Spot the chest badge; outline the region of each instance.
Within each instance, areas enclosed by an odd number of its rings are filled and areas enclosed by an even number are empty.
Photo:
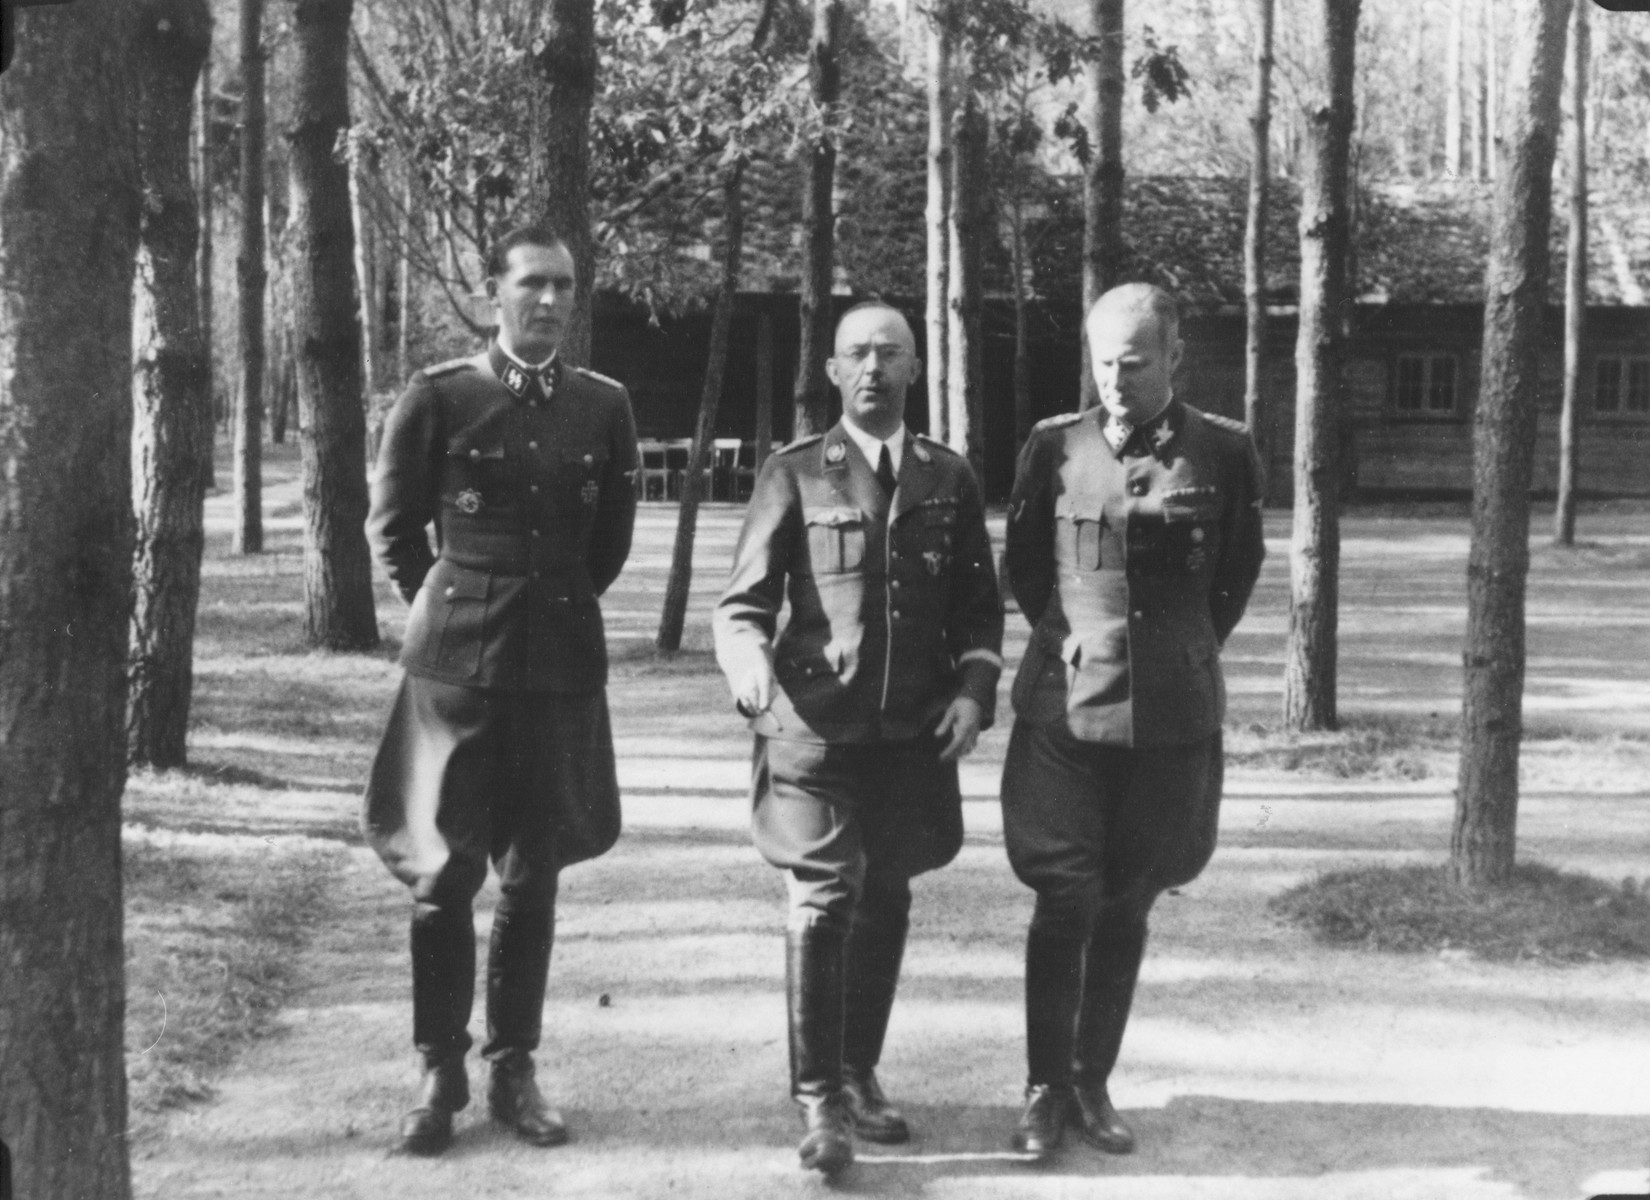
[[[459,493],[455,499],[455,504],[459,511],[468,515],[474,515],[484,506],[481,494],[474,489],[465,489]]]
[[[926,568],[929,574],[936,577],[939,575],[944,564],[944,553],[936,550],[923,551],[922,557]]]
[[[599,483],[595,480],[588,480],[582,485],[580,494],[582,502],[588,506],[593,506],[598,502],[600,490]]]

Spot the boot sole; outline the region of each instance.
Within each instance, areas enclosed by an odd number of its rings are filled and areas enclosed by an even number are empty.
[[[853,1161],[853,1151],[850,1143],[844,1141],[836,1144],[828,1144],[820,1147],[811,1153],[804,1152],[800,1156],[801,1165],[805,1169],[818,1171],[827,1176],[832,1176],[847,1168]]]

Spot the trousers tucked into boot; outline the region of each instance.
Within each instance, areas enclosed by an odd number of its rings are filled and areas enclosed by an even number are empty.
[[[848,1116],[843,1095],[844,985],[843,967],[845,936],[840,926],[809,913],[806,919],[787,928],[786,955],[788,1022],[792,1095],[801,1108],[806,1132],[798,1150],[802,1165],[830,1175],[850,1164],[853,1155]]]
[[[863,901],[855,909],[847,940],[844,967],[845,991],[845,1022],[843,1052],[844,1089],[856,1134],[875,1142],[892,1145],[910,1140],[909,1127],[901,1114],[887,1100],[874,1073],[880,1058],[898,982],[909,923],[908,910]]]
[[[487,963],[487,1040],[482,1053],[492,1061],[510,1051],[533,1051],[541,1039],[543,1005],[554,936],[554,908],[549,904],[513,902],[507,895],[501,899],[494,916]]]
[[[461,1059],[472,1043],[467,1028],[473,1002],[475,971],[475,934],[472,910],[418,903],[414,906],[410,935],[413,982],[413,1041],[428,1065],[456,1057]]]
[[[1077,1120],[1082,1133],[1090,1143],[1110,1153],[1129,1153],[1136,1147],[1133,1132],[1116,1111],[1109,1097],[1108,1079],[1118,1059],[1143,956],[1147,932],[1146,911],[1143,907],[1107,914],[1092,932],[1086,949],[1082,996],[1078,1015],[1073,1066]]]

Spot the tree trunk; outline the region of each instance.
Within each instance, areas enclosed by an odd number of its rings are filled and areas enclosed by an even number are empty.
[[[1028,318],[1029,303],[1024,225],[1024,201],[1023,190],[1016,181],[1011,198],[1010,226],[1015,338],[1012,377],[1016,453],[1029,437],[1036,420],[1032,397]]]
[[[142,204],[136,158],[136,94],[130,57],[137,8],[114,0],[81,0],[67,7],[27,8],[17,18],[18,54],[0,81],[0,915],[0,1122],[17,1197],[123,1200],[130,1195],[126,1111],[120,801],[125,779],[125,676],[131,607],[132,519],[130,468],[133,261]]]
[[[407,170],[404,177],[403,190],[403,210],[406,228],[398,248],[397,270],[398,306],[396,333],[397,341],[395,387],[404,386],[410,375],[410,343],[412,290],[411,281],[411,249],[413,242],[413,226],[417,218],[414,207],[414,196],[411,171]]]
[[[269,410],[270,437],[273,444],[285,444],[291,414],[296,401],[296,383],[295,354],[290,326],[278,324],[273,334],[273,361],[268,372],[270,401]],[[277,310],[290,317],[290,305],[277,304]]]
[[[574,308],[559,347],[558,355],[567,365],[582,366],[589,363],[591,340],[591,303],[595,271],[595,250],[589,222],[590,120],[598,68],[595,34],[594,0],[547,0],[536,62],[540,85],[533,99],[533,132],[531,150],[531,207],[537,219],[558,231],[574,257],[576,273]]]
[[[378,645],[370,556],[363,529],[368,507],[365,462],[365,430],[348,171],[333,153],[340,131],[348,126],[347,53],[352,0],[295,0],[294,122],[290,131],[294,307],[305,518],[304,542],[306,637],[310,645],[332,650],[362,650]]]
[[[263,530],[261,506],[263,397],[265,362],[264,325],[264,292],[267,276],[265,257],[265,49],[262,42],[264,0],[240,0],[240,53],[243,77],[241,168],[241,228],[237,270],[239,290],[239,341],[241,360],[239,399],[234,416],[233,473],[237,517],[231,546],[236,553],[253,554],[263,550]]]
[[[937,0],[926,25],[928,126],[926,229],[927,233],[926,360],[926,385],[929,415],[928,435],[940,441],[948,441],[950,249],[953,141],[952,110],[952,15],[948,0]]]
[[[1270,175],[1270,126],[1275,0],[1256,0],[1257,33],[1254,53],[1252,106],[1250,119],[1252,152],[1244,246],[1246,323],[1245,419],[1263,462],[1270,467],[1271,429],[1262,386],[1267,318],[1265,290],[1266,268],[1266,230],[1268,218]]]
[[[1570,79],[1572,118],[1569,129],[1570,176],[1565,299],[1565,337],[1563,391],[1560,417],[1558,478],[1554,518],[1554,542],[1560,545],[1573,545],[1575,536],[1577,475],[1577,418],[1582,382],[1582,358],[1586,323],[1588,232],[1587,104],[1589,41],[1588,0],[1575,0],[1571,18]]]
[[[840,92],[840,54],[845,16],[841,0],[813,0],[813,23],[809,59],[810,98],[820,126],[812,138],[807,157],[803,209],[803,262],[801,276],[799,357],[793,392],[795,437],[823,431],[830,422],[830,394],[824,364],[831,353],[833,336],[832,287],[834,271],[834,217],[833,194],[837,152],[835,123]]]
[[[359,299],[360,353],[362,389],[370,404],[380,385],[378,357],[381,335],[378,295],[378,273],[370,219],[367,213],[359,154],[351,154],[348,173],[351,215],[355,246],[356,291]]]
[[[139,6],[140,27],[135,56],[139,101],[139,155],[145,199],[135,288],[133,477],[136,526],[127,736],[128,761],[166,768],[184,765],[192,684],[192,652],[203,544],[203,503],[211,430],[206,344],[200,327],[197,264],[198,215],[190,170],[190,119],[195,83],[209,46],[212,19],[206,0],[147,0]]]
[[[1477,49],[1472,70],[1472,92],[1468,108],[1471,172],[1473,180],[1481,182],[1487,178],[1486,130],[1487,126],[1487,77],[1483,51],[1484,5],[1491,0],[1475,0],[1474,7],[1473,42]]]
[[[214,448],[217,409],[214,352],[214,234],[215,192],[212,170],[215,159],[215,144],[213,114],[212,53],[210,44],[200,74],[197,136],[199,245],[197,258],[199,310],[199,324],[205,346],[206,432],[206,455],[204,461],[204,488],[209,492],[216,487]]]
[[[774,323],[772,314],[764,309],[757,317],[755,422],[753,463],[755,470],[759,473],[772,451],[774,402]]]
[[[977,475],[983,477],[983,349],[981,329],[983,248],[987,189],[985,160],[990,125],[971,87],[965,93],[956,120],[951,197],[951,255],[948,348],[949,355],[947,444],[969,459]]]
[[[1484,35],[1483,50],[1485,65],[1485,156],[1486,178],[1491,181],[1497,180],[1499,171],[1500,109],[1501,95],[1498,44],[1499,39],[1497,15],[1500,0],[1484,0]]]
[[[1445,94],[1444,139],[1445,175],[1452,180],[1462,178],[1464,163],[1462,140],[1462,68],[1464,33],[1464,6],[1467,0],[1450,0],[1449,17],[1445,51]]]
[[[1467,573],[1468,621],[1464,653],[1463,732],[1451,850],[1451,871],[1458,882],[1473,885],[1496,883],[1508,877],[1514,862],[1525,651],[1525,587],[1528,568],[1529,500],[1538,403],[1541,334],[1548,278],[1552,167],[1555,155],[1569,0],[1519,0],[1514,11],[1514,51],[1508,77],[1513,82],[1504,107],[1507,138],[1497,180],[1487,272],[1481,386],[1474,427],[1472,531]]]
[[[1314,13],[1323,76],[1309,85],[1300,226],[1300,297],[1296,363],[1297,379],[1289,629],[1284,686],[1284,724],[1291,730],[1335,729],[1338,724],[1336,703],[1339,537],[1339,425],[1343,395],[1342,358],[1347,302],[1347,254],[1350,232],[1348,197],[1351,135],[1354,123],[1354,66],[1359,0],[1315,0]]]
[[[1099,57],[1086,68],[1091,109],[1089,134],[1093,152],[1084,174],[1083,313],[1106,291],[1120,282],[1124,169],[1122,153],[1122,113],[1125,84],[1124,53],[1124,0],[1090,0],[1091,25],[1099,43]],[[1099,401],[1087,336],[1081,338],[1082,352],[1081,406],[1085,411]]]
[[[678,521],[656,645],[660,651],[673,652],[680,648],[692,578],[692,563],[698,513],[704,492],[706,470],[710,466],[715,427],[728,354],[733,310],[736,303],[743,243],[743,160],[737,159],[725,172],[723,183],[726,223],[723,270],[714,310],[706,368],[693,444],[679,504]]]

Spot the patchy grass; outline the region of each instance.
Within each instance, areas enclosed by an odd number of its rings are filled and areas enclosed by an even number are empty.
[[[128,829],[125,841],[127,1004],[126,1044],[130,1103],[135,1134],[151,1133],[157,1113],[212,1096],[212,1081],[247,1043],[269,1032],[275,1012],[298,983],[296,963],[307,932],[327,913],[329,890],[345,863],[345,850],[309,839],[232,837]]]
[[[1465,889],[1452,883],[1446,866],[1377,866],[1322,874],[1273,898],[1268,907],[1286,920],[1306,927],[1321,942],[1397,952],[1462,951],[1489,961],[1526,960],[1567,963],[1650,957],[1650,880],[1625,879],[1619,884],[1534,863],[1516,865],[1511,881],[1495,888]]]
[[[1458,726],[1454,720],[1364,716],[1346,722],[1342,729],[1331,732],[1297,733],[1262,723],[1236,725],[1226,729],[1225,748],[1228,767],[1281,770],[1334,779],[1389,779],[1418,780],[1438,776],[1458,744]]]

